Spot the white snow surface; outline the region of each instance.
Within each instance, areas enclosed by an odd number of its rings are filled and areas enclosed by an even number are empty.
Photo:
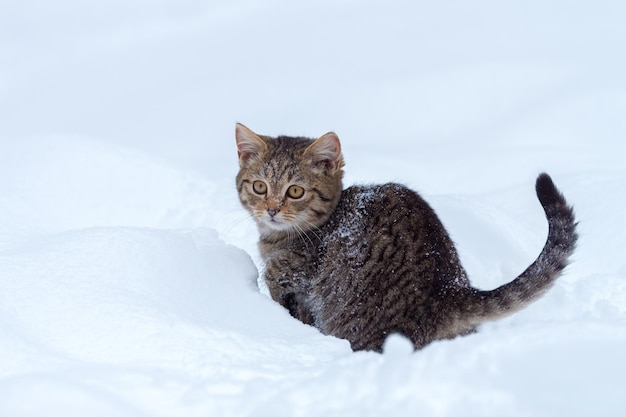
[[[38,0],[0,3],[0,416],[622,416],[626,414],[626,21],[626,3],[620,0],[503,2],[492,0],[436,2],[416,1],[201,1],[189,0],[81,2]],[[346,184],[399,181],[419,191],[433,205],[452,236],[475,287],[492,289],[514,278],[539,254],[548,228],[533,188],[536,174],[546,170],[576,209],[581,240],[571,265],[543,299],[508,319],[484,325],[475,335],[434,343],[415,353],[403,337],[391,336],[383,354],[350,351],[349,344],[296,321],[269,297],[258,276],[263,267],[256,248],[257,229],[238,203],[234,182],[237,167],[233,125],[240,121],[259,133],[319,136],[332,129],[341,137],[346,163]]]

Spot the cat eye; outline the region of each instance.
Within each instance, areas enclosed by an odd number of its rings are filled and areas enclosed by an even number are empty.
[[[267,186],[264,182],[260,181],[254,181],[253,184],[253,189],[256,194],[258,194],[262,195],[267,193]]]
[[[301,198],[304,194],[304,190],[301,186],[293,185],[288,188],[287,193],[287,194],[290,198],[297,199]]]

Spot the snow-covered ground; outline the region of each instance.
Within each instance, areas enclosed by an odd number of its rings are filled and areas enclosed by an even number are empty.
[[[626,23],[626,3],[620,0],[504,2],[493,0],[439,2],[411,1],[190,1],[40,1],[0,3],[0,416],[489,416],[620,416],[626,414]],[[548,229],[533,188],[536,174],[547,170],[575,208],[580,222],[580,245],[564,276],[542,300],[511,318],[486,325],[475,335],[432,344],[414,353],[402,338],[391,337],[383,354],[351,351],[347,342],[326,336],[293,319],[259,288],[256,229],[239,205],[233,184],[237,166],[233,124],[238,121],[263,134],[320,135],[332,129],[341,137],[346,161],[346,183],[400,181],[421,192],[433,204],[457,244],[474,285],[488,290],[513,278],[533,260],[543,244]]]

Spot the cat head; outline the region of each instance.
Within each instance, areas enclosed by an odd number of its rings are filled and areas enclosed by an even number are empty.
[[[236,180],[240,200],[244,208],[250,212],[257,224],[262,235],[307,231],[320,226],[327,221],[341,197],[343,170],[344,165],[339,138],[332,131],[316,139],[281,136],[275,138],[258,135],[243,125],[237,124],[235,133],[240,169]]]

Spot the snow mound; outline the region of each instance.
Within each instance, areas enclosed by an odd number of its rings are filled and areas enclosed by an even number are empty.
[[[233,388],[218,375],[225,374],[239,382],[271,372],[272,366],[313,360],[310,346],[316,344],[315,359],[319,361],[320,345],[339,351],[348,349],[342,341],[328,340],[313,329],[292,320],[285,311],[259,292],[256,286],[257,271],[249,256],[241,250],[223,243],[212,230],[170,231],[140,228],[93,228],[57,234],[0,254],[0,321],[3,331],[0,351],[5,359],[1,374],[10,383],[0,384],[3,410],[27,410],[30,405],[24,403],[24,391],[45,393],[37,402],[36,410],[66,406],[79,413],[81,401],[86,405],[83,411],[99,411],[104,415],[118,408],[110,403],[111,395],[123,402],[133,401],[133,393],[124,391],[143,377],[154,391],[161,384],[178,384],[192,397],[196,380],[204,378],[214,379],[211,389],[204,393],[204,400]]]

